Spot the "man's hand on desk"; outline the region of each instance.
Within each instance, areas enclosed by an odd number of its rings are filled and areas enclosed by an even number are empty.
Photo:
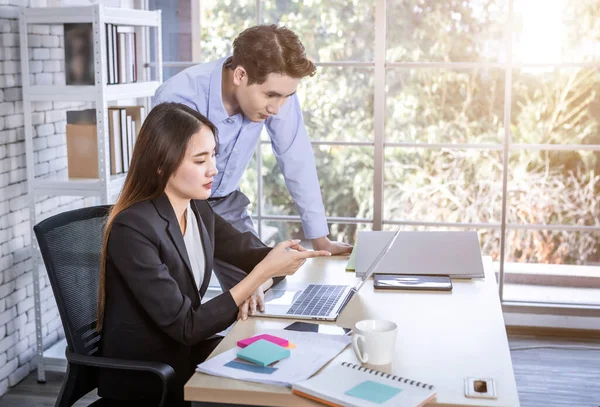
[[[323,236],[323,237],[312,239],[312,245],[314,250],[325,250],[331,253],[331,255],[339,255],[348,254],[352,252],[353,246],[346,243],[340,242],[331,242],[327,236]]]

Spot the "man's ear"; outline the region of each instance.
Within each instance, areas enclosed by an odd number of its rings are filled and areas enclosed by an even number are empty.
[[[233,78],[234,83],[236,86],[240,86],[242,84],[247,82],[247,73],[243,67],[238,65],[235,69],[234,71]]]

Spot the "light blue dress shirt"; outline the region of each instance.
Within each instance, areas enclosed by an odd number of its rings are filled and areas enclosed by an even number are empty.
[[[289,98],[276,115],[270,117],[262,123],[254,123],[241,114],[229,116],[223,105],[222,94],[222,69],[227,57],[215,61],[190,67],[164,82],[157,90],[153,101],[154,105],[164,102],[179,102],[187,105],[204,115],[219,129],[219,149],[217,157],[217,168],[219,172],[213,179],[212,197],[222,197],[238,189],[243,174],[249,164],[260,137],[264,125],[271,139],[271,145],[287,186],[299,212],[306,239],[312,239],[328,235],[328,230],[312,147],[306,131],[298,98],[296,94]]]

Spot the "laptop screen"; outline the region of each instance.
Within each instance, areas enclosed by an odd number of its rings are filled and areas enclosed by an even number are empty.
[[[361,278],[358,278],[354,288],[355,291],[358,291],[362,286],[371,276],[374,272],[377,267],[382,260],[389,251],[393,245],[398,236],[400,231],[396,231],[393,236],[391,240],[385,245],[381,251],[374,260],[366,271]]]

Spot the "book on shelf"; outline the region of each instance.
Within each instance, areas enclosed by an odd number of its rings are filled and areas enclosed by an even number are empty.
[[[106,24],[107,60],[107,84],[122,84],[137,82],[137,60],[136,53],[137,49],[135,27],[122,25]]]
[[[91,23],[68,23],[63,25],[64,29],[65,76],[65,85],[95,85],[95,80],[94,71],[93,28]]]
[[[67,112],[67,126],[66,130],[67,140],[67,150],[68,174],[69,178],[98,178],[98,141],[97,136],[96,109],[87,109]],[[146,110],[144,106],[108,107],[108,133],[110,164],[110,174],[114,175],[127,172],[137,135],[146,115]]]

